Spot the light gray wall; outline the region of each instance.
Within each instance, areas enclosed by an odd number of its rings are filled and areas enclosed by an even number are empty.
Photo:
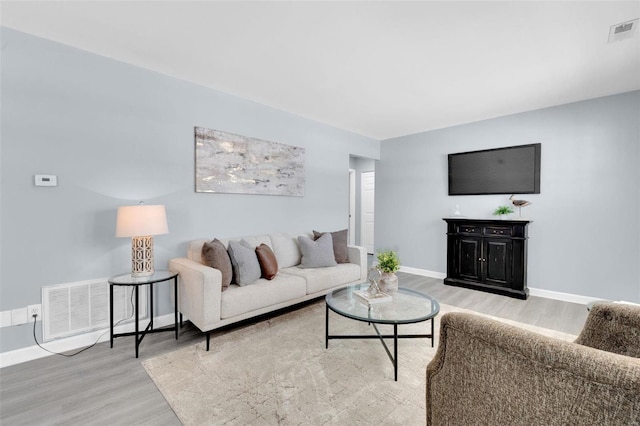
[[[379,158],[380,145],[377,141],[203,87],[15,31],[2,28],[1,99],[1,233],[0,310],[16,309],[40,302],[42,286],[111,276],[129,270],[130,239],[115,238],[116,207],[142,201],[166,205],[170,234],[155,237],[156,269],[166,268],[169,258],[186,255],[186,241],[204,237],[228,237],[283,231],[337,230],[347,227],[348,195],[347,175],[350,155]],[[194,193],[194,126],[201,126],[306,148],[306,184],[304,197],[292,197]],[[33,345],[29,325],[0,328],[0,352]],[[57,174],[60,186],[53,188],[34,187],[34,174]],[[159,287],[160,314],[169,312],[169,292]]]
[[[507,204],[509,195],[473,196],[447,196],[447,153],[542,142],[541,194],[519,196],[534,203],[523,209],[523,215],[534,221],[530,226],[528,279],[529,287],[608,299],[623,299],[640,303],[640,91],[628,93],[514,115],[382,141],[381,158],[376,167],[376,247],[386,246],[397,249],[405,266],[446,273],[446,242],[444,217],[452,214],[458,203],[464,216],[488,218],[497,206]]]

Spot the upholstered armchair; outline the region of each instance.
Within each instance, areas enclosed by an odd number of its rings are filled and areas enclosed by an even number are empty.
[[[640,425],[640,307],[613,303],[600,303],[594,305],[578,338],[573,342],[559,340],[480,316],[466,313],[449,313],[442,317],[439,345],[436,355],[427,367],[426,394],[426,425]]]

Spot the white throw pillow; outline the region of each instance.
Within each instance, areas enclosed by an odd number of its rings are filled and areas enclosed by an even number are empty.
[[[272,247],[280,268],[285,268],[294,266],[299,264],[301,260],[301,255],[298,241],[296,236],[283,233],[275,233],[271,235]]]

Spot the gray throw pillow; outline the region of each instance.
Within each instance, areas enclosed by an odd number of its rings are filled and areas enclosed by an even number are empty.
[[[348,229],[332,232],[331,233],[333,241],[333,247],[336,263],[349,263],[348,244],[347,245],[348,237]],[[320,232],[313,230],[314,240],[316,240],[327,232]]]
[[[337,265],[334,254],[332,237],[330,233],[326,233],[315,241],[312,240],[308,237],[302,235],[298,237],[298,240],[302,256],[300,267],[303,268],[315,268],[333,266]]]
[[[221,290],[225,292],[232,280],[232,276],[233,272],[232,268],[232,264],[228,253],[222,242],[215,238],[213,241],[204,243],[201,255],[203,263],[208,266],[220,270],[222,275]]]
[[[253,247],[242,239],[241,241],[230,241],[228,245],[228,252],[233,266],[234,280],[236,284],[243,286],[251,284],[261,277],[261,271],[257,256]]]

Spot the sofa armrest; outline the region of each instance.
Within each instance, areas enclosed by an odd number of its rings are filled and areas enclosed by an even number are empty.
[[[183,314],[202,331],[207,331],[213,328],[216,322],[220,322],[221,298],[221,283],[222,277],[220,271],[185,258],[174,258],[169,261],[169,270],[179,273],[178,288],[178,301],[179,311]]]
[[[545,336],[480,316],[464,313],[447,313],[441,319],[439,347],[426,372],[426,405],[427,425],[454,424],[526,425],[537,424],[558,425],[575,424],[636,424],[640,411],[640,360],[591,348]]]
[[[640,358],[640,307],[618,303],[595,303],[590,311],[584,327],[577,339],[576,343],[602,350],[632,357]]]
[[[366,248],[361,246],[353,246],[348,246],[348,251],[349,259],[350,263],[356,264],[360,266],[360,280],[363,281],[367,279],[368,264],[367,259],[367,255]]]

